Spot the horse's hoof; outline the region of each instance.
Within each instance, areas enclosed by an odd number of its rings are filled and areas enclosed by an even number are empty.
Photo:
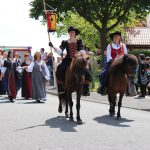
[[[78,125],[82,125],[83,123],[81,119],[77,119],[77,123]]]
[[[60,113],[62,113],[62,106],[59,106],[58,111]]]
[[[110,117],[111,117],[115,116],[115,112],[111,112],[113,113],[109,113]]]
[[[117,116],[116,120],[117,118],[117,120],[121,120],[121,116]]]
[[[69,114],[65,114],[65,117],[68,118],[69,118]]]
[[[69,118],[70,121],[74,121],[74,118],[72,117]]]

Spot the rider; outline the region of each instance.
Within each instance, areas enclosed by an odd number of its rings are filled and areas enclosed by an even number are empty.
[[[60,49],[55,48],[51,42],[49,42],[49,46],[51,46],[58,54],[63,55],[63,51],[66,49],[67,54],[65,58],[63,59],[61,64],[59,65],[57,69],[56,74],[58,89],[59,94],[63,94],[64,92],[65,75],[67,68],[71,62],[73,58],[75,58],[78,51],[82,50],[83,46],[82,44],[82,40],[77,39],[76,36],[80,34],[80,31],[72,26],[71,25],[68,29],[69,38],[68,40],[64,40],[61,42]]]
[[[121,42],[121,32],[117,31],[115,32],[110,34],[110,37],[112,41],[112,43],[110,43],[107,47],[107,63],[105,67],[104,68],[104,69],[100,75],[100,79],[101,87],[98,88],[98,93],[102,94],[106,94],[107,81],[108,77],[109,69],[112,62],[115,58],[122,55],[127,54],[127,49],[125,44]]]

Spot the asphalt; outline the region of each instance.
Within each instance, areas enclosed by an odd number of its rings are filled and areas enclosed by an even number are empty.
[[[108,105],[93,102],[85,101],[81,101],[81,118],[83,121],[82,125],[77,124],[76,119],[76,114],[75,99],[73,109],[75,122],[71,122],[64,117],[64,113],[60,114],[57,112],[58,106],[58,97],[48,94],[47,95],[47,101],[43,103],[38,103],[34,100],[24,100],[18,94],[17,98],[14,103],[10,103],[6,96],[0,96],[0,150],[149,150],[150,148],[150,134],[149,130],[150,124],[150,117],[149,112],[139,110],[124,108],[121,109],[121,114],[122,118],[120,120],[116,120],[116,116],[111,118],[108,114]]]
[[[138,96],[124,96],[123,99],[122,107],[129,108],[133,109],[146,111],[150,111],[150,96],[146,96],[145,98],[138,98]],[[91,92],[90,95],[91,96],[83,96],[82,95],[81,100],[93,102],[98,103],[105,104],[109,105],[107,96],[103,96],[95,92]],[[59,96],[58,95],[56,88],[49,86],[47,86],[47,93],[55,96]],[[73,95],[74,98],[76,98],[75,92]]]

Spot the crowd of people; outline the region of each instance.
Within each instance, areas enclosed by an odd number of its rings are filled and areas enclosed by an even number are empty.
[[[138,57],[138,64],[135,75],[133,78],[134,79],[129,80],[128,87],[128,89],[126,95],[133,96],[137,95],[138,94],[139,94],[139,98],[143,98],[147,95],[150,95],[150,57],[148,56],[143,55],[145,54],[140,54]]]
[[[23,59],[21,60],[19,55],[12,50],[5,52],[0,53],[0,94],[2,95],[7,94],[12,103],[16,98],[17,93],[21,88],[21,96],[26,99],[30,99],[30,98],[34,99],[38,102],[46,100],[46,82],[51,79],[55,80],[55,86],[57,85],[58,90],[58,94],[62,94],[64,92],[65,78],[66,69],[70,64],[72,60],[77,56],[77,53],[80,53],[80,55],[87,55],[87,66],[85,71],[84,69],[84,78],[83,91],[82,95],[86,96],[90,96],[90,84],[92,80],[91,64],[91,59],[90,59],[93,54],[86,46],[82,44],[82,40],[79,40],[75,37],[80,34],[79,30],[71,26],[68,28],[69,40],[63,40],[59,48],[54,47],[50,41],[49,46],[53,48],[55,52],[59,54],[60,57],[54,58],[52,53],[45,52],[44,48],[41,48],[40,52],[36,52],[33,57],[28,53],[25,54]],[[139,63],[136,70],[136,74],[133,78],[130,77],[127,90],[126,95],[134,96],[139,93],[139,86],[140,88],[140,93],[139,97],[145,97],[148,93],[150,96],[150,57],[146,57],[146,56],[142,54],[138,56]],[[128,52],[125,44],[121,42],[121,32],[117,32],[110,34],[110,37],[112,41],[108,46],[105,52],[105,56],[104,63],[105,67],[100,75],[100,86],[98,89],[98,93],[103,94],[106,92],[108,73],[109,75],[109,69],[112,62],[115,58],[121,55],[127,54]],[[64,50],[66,50],[66,54],[63,53]]]
[[[29,53],[25,53],[23,60],[19,60],[19,55],[12,50],[9,50],[8,53],[4,52],[3,52],[1,57],[0,60],[0,94],[2,95],[7,94],[10,101],[13,102],[16,98],[17,94],[21,87],[21,96],[25,98],[26,99],[30,99],[30,98],[34,99],[38,102],[47,100],[46,99],[46,87],[45,83],[50,79],[50,74],[47,66],[45,61],[43,60],[42,59],[42,53],[40,52],[35,52],[33,60],[29,59],[31,58]]]

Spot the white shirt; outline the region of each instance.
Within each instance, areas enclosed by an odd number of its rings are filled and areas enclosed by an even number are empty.
[[[50,78],[50,74],[45,62],[43,61],[37,62],[38,64],[39,66],[40,64],[40,71],[42,71],[41,66],[42,65],[43,65],[45,70],[46,76],[45,75],[46,80],[49,80]],[[33,60],[26,70],[29,72],[32,72],[33,70],[34,64],[35,64]]]
[[[121,46],[123,46],[124,54],[127,54],[128,53],[126,45],[123,43],[121,43],[118,45],[114,43],[112,43],[112,48],[117,50],[120,49]],[[110,43],[107,47],[107,62],[108,62],[112,59],[111,52],[111,45]]]
[[[22,70],[20,66],[19,65],[16,69],[17,72],[21,73]],[[7,68],[3,66],[1,69],[1,72],[4,73],[5,73],[5,72]],[[13,63],[15,63],[15,59],[11,60],[12,59],[8,59]],[[5,58],[5,60],[6,60],[6,59]],[[4,65],[4,62],[3,63]]]
[[[46,61],[46,53],[44,52],[42,53],[41,54],[43,62],[44,61]]]

